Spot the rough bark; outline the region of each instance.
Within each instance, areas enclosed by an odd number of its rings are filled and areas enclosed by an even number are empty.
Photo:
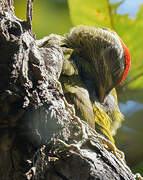
[[[0,87],[0,173],[0,180],[20,180],[25,179],[42,180],[70,180],[113,179],[133,180],[135,177],[127,166],[125,162],[116,149],[114,153],[110,150],[110,142],[98,134],[84,122],[74,115],[74,110],[72,106],[68,105],[65,99],[60,85],[58,81],[61,72],[63,60],[63,53],[61,48],[57,45],[56,41],[46,40],[47,43],[45,47],[40,47],[39,42],[31,32],[32,6],[32,1],[28,0],[27,17],[27,21],[20,20],[15,15],[13,11],[12,1],[8,1],[0,0]],[[108,143],[108,148],[104,145]]]

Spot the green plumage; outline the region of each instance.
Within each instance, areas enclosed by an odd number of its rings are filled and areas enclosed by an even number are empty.
[[[76,115],[88,123],[91,127],[96,129],[96,131],[105,136],[114,143],[113,135],[115,135],[117,130],[120,126],[123,119],[123,116],[120,111],[118,107],[117,97],[115,88],[113,89],[107,97],[105,102],[101,104],[98,100],[96,96],[92,98],[91,98],[88,90],[86,86],[81,79],[80,75],[77,72],[79,71],[74,67],[73,63],[68,66],[68,67],[68,69],[64,62],[63,70],[61,71],[63,72],[60,78],[65,96],[67,100],[70,104],[73,104],[76,112]],[[67,72],[69,68],[69,72],[71,72],[71,69],[76,71],[72,71],[72,74]],[[68,62],[67,60],[64,61]],[[66,67],[66,72],[65,70]]]
[[[65,97],[69,103],[74,105],[76,114],[78,116],[89,124],[93,128],[98,132],[106,137],[114,143],[113,135],[115,135],[116,131],[120,126],[123,119],[123,116],[118,108],[118,104],[116,92],[114,88],[119,82],[122,77],[124,70],[124,54],[122,46],[118,38],[115,33],[105,29],[86,26],[79,26],[72,29],[68,35],[67,33],[64,37],[62,36],[52,35],[48,38],[54,39],[63,49],[65,59],[63,64],[62,73],[60,77],[60,81],[62,85]]]
[[[121,44],[119,40],[114,33],[104,29],[86,26],[79,26],[72,29],[70,33],[66,35],[64,39],[62,39],[63,49],[65,56],[65,60],[63,65],[62,74],[60,78],[63,88],[65,96],[67,100],[70,104],[74,104],[75,109],[77,114],[81,119],[85,121],[92,127],[96,129],[100,133],[109,139],[114,143],[113,135],[115,135],[116,131],[119,127],[123,119],[123,116],[120,111],[118,107],[118,103],[117,98],[115,87],[117,82],[113,78],[112,71],[115,71],[115,75],[120,78],[123,73],[124,69],[124,62],[120,60],[123,54]],[[102,87],[105,94],[102,104],[99,100],[99,92],[102,91]]]

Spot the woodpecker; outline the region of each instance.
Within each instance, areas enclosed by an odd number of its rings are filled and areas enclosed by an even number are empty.
[[[62,74],[60,78],[64,91],[65,96],[68,102],[74,105],[76,113],[80,118],[84,120],[93,128],[114,143],[113,135],[115,135],[117,129],[121,123],[124,118],[119,109],[115,87],[119,85],[123,82],[127,75],[129,70],[131,58],[129,52],[127,48],[119,36],[114,32],[110,30],[105,28],[91,27],[83,25],[79,25],[79,26],[72,28],[69,34],[66,34],[64,38],[62,38],[62,45],[65,56],[65,61],[64,59]]]

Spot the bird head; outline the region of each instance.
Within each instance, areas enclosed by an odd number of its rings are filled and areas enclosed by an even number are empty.
[[[84,83],[87,88],[91,93],[95,92],[98,99],[100,103],[103,103],[105,98],[110,92],[113,88],[117,86],[123,82],[127,75],[129,70],[131,58],[129,52],[127,48],[119,36],[114,32],[104,28],[99,28],[80,25],[72,29],[68,35],[66,35],[65,42],[66,46],[73,49],[73,53],[71,57],[72,60],[78,69],[81,77]]]

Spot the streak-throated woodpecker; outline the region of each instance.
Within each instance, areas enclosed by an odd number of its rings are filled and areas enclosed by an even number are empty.
[[[62,39],[62,44],[65,56],[62,73],[60,80],[62,84],[64,91],[65,96],[68,102],[74,105],[76,113],[79,117],[87,122],[91,127],[95,128],[98,132],[106,137],[114,143],[113,135],[115,134],[117,129],[120,125],[123,119],[123,116],[119,110],[118,105],[115,87],[123,82],[127,75],[129,69],[130,63],[130,55],[128,49],[118,35],[114,32],[108,29],[102,28],[92,27],[81,25],[71,29],[70,33],[65,35]]]

